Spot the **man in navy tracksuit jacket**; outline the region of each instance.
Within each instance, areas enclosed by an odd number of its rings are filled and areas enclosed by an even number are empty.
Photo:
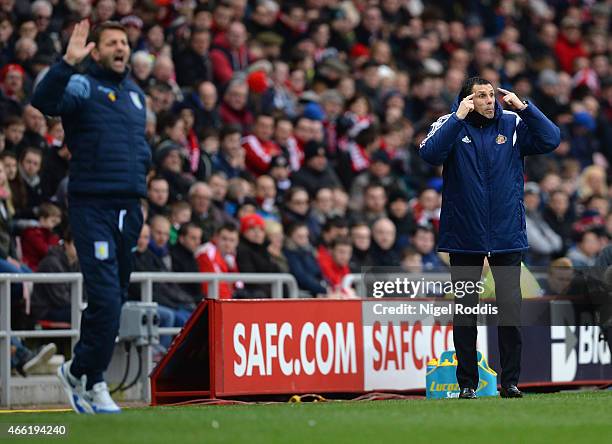
[[[502,100],[515,111],[503,110],[495,98],[495,90],[489,81],[479,78],[470,78],[465,82],[451,113],[437,120],[419,146],[419,155],[430,164],[443,166],[443,200],[440,224],[439,251],[450,252],[452,281],[479,281],[485,255],[491,265],[496,285],[497,304],[499,311],[498,339],[500,352],[502,397],[522,397],[516,385],[519,379],[521,354],[520,313],[521,300],[520,283],[520,267],[522,252],[528,249],[523,198],[524,170],[523,156],[552,152],[560,143],[560,130],[531,103],[522,102],[515,94],[499,88],[504,96]],[[476,353],[476,316],[458,313],[457,306],[475,306],[478,302],[478,293],[472,292],[464,297],[455,299],[454,340],[458,360],[457,377],[461,389],[460,398],[474,398],[479,381]]]
[[[88,306],[82,318],[80,339],[75,348],[73,359],[60,368],[58,373],[74,409],[80,413],[119,412],[119,408],[110,397],[102,376],[111,359],[119,325],[121,306],[126,299],[133,254],[143,221],[139,199],[146,196],[146,176],[150,162],[150,149],[145,139],[146,106],[144,94],[128,77],[127,64],[130,52],[125,29],[117,23],[107,22],[98,26],[93,35],[92,42],[88,43],[89,23],[83,21],[75,27],[63,59],[51,67],[34,92],[32,104],[45,114],[62,117],[67,145],[72,155],[69,167],[69,218],[88,297]],[[85,74],[78,74],[74,67],[89,55],[93,61]]]

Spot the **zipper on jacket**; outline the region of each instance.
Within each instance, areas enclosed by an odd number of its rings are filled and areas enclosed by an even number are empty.
[[[484,129],[481,125],[480,129],[479,134],[481,138],[481,145],[485,161],[485,177],[486,183],[485,183],[487,198],[487,206],[488,204],[487,213],[486,248],[488,257],[491,257],[490,244],[491,216],[491,196],[489,183],[490,171],[489,157],[484,142],[485,137],[482,130]]]

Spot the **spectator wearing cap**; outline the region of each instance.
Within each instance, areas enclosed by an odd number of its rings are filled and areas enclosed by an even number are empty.
[[[239,232],[237,226],[231,223],[225,223],[216,230],[214,236],[210,241],[199,247],[195,254],[200,273],[235,273],[239,272],[236,259],[237,249],[239,242]],[[234,293],[235,287],[242,287],[242,283],[219,282],[219,299],[231,299]],[[208,295],[208,283],[203,282],[201,286],[202,293]]]
[[[310,141],[305,145],[304,154],[304,166],[298,171],[292,174],[291,178],[293,185],[301,186],[305,188],[310,196],[314,197],[318,189],[324,187],[333,188],[340,185],[340,180],[329,164],[326,155],[325,147],[320,142]]]
[[[291,184],[289,163],[287,159],[284,155],[273,156],[271,160],[270,169],[268,173],[274,180],[277,188],[277,201],[280,202],[284,200],[284,195],[290,188],[292,184]]]
[[[265,223],[263,218],[257,214],[248,214],[240,219],[240,240],[237,251],[237,261],[238,269],[244,273],[277,273],[280,271],[278,267],[269,257],[267,250],[267,243],[265,237]],[[245,295],[251,298],[271,298],[271,288],[269,284],[249,284],[245,286]]]
[[[226,125],[233,124],[237,124],[241,126],[243,131],[249,131],[254,121],[253,115],[249,110],[247,106],[248,101],[249,89],[248,84],[242,78],[237,78],[230,81],[223,96],[223,100],[219,108],[219,112],[222,123]]]
[[[525,257],[525,263],[529,266],[544,266],[548,265],[552,257],[561,253],[563,249],[563,243],[562,239],[548,224],[543,217],[540,211],[540,188],[538,184],[534,182],[529,182],[525,184],[524,198],[525,212],[525,223],[530,247]]]
[[[581,29],[579,21],[572,17],[566,16],[561,22],[561,30],[558,36],[555,46],[555,53],[562,70],[569,74],[574,73],[574,62],[578,57],[587,57],[587,52],[583,45]]]
[[[168,139],[159,144],[155,152],[154,157],[157,173],[168,181],[169,188],[169,203],[184,199],[194,181],[193,177],[188,176],[183,173],[183,166],[184,160],[181,153],[182,149],[181,146],[172,140]]]
[[[26,97],[24,89],[25,76],[26,76],[24,68],[20,64],[10,63],[0,69],[0,110],[3,116],[21,116],[23,108],[23,104]]]
[[[215,83],[224,86],[231,80],[235,72],[246,71],[251,59],[247,45],[247,32],[243,23],[235,21],[230,24],[227,32],[217,35],[213,40],[213,47],[210,52],[210,59],[212,64]]]
[[[369,165],[367,170],[361,173],[353,180],[350,191],[349,208],[354,211],[358,211],[363,205],[363,196],[365,187],[371,182],[376,181],[382,184],[388,193],[392,190],[399,190],[406,191],[405,184],[392,172],[391,165],[391,159],[386,151],[379,149],[372,154]]]
[[[320,263],[317,261],[316,252],[309,239],[309,231],[307,226],[301,222],[297,222],[289,226],[285,243],[284,254],[288,262],[290,272],[295,276],[300,290],[307,292],[309,296],[314,297],[327,294],[327,290],[325,281],[321,271]]]
[[[210,31],[203,28],[197,28],[192,31],[187,48],[177,54],[174,58],[177,70],[177,82],[182,88],[195,89],[203,81],[211,82],[213,79],[213,69],[209,54],[211,39]]]
[[[242,141],[242,146],[245,151],[245,159],[247,170],[257,176],[264,174],[269,170],[272,157],[281,154],[281,150],[273,140],[274,130],[274,119],[271,115],[263,114],[259,114],[256,118],[252,134],[245,137]]]
[[[139,51],[145,49],[144,39],[142,35],[143,23],[142,19],[135,15],[131,14],[121,18],[120,23],[126,28],[128,39],[129,44],[133,52]]]
[[[241,144],[241,130],[239,125],[226,125],[221,128],[219,139],[220,139],[220,147],[218,152],[212,156],[213,168],[216,171],[223,172],[229,180],[239,176],[245,172],[245,151]]]

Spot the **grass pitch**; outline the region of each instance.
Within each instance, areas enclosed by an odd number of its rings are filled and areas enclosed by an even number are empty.
[[[65,424],[69,430],[68,436],[61,438],[11,438],[3,442],[57,442],[114,444],[125,443],[167,444],[216,443],[357,443],[406,442],[451,443],[607,443],[612,442],[612,390],[527,395],[522,399],[483,398],[476,400],[423,400],[250,405],[166,407],[127,409],[120,415],[80,416],[73,413],[38,413],[24,414],[14,413],[0,415],[0,422],[6,424]]]

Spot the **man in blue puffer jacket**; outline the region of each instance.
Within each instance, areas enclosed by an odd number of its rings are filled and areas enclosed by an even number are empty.
[[[475,77],[466,80],[450,114],[441,117],[432,126],[419,148],[419,156],[432,165],[443,165],[443,199],[438,250],[450,253],[452,281],[479,281],[485,256],[491,265],[495,281],[499,319],[498,335],[502,372],[501,381],[503,397],[522,397],[517,386],[520,373],[521,343],[520,324],[520,267],[522,252],[528,249],[523,198],[524,170],[524,156],[551,152],[560,144],[560,130],[531,103],[521,101],[514,93],[498,88],[503,95],[503,102],[515,111],[504,110],[496,100],[494,87],[485,79]],[[459,308],[478,306],[478,292],[472,292],[464,297],[455,299],[454,342],[458,360],[457,377],[461,389],[459,398],[474,398],[479,381],[476,357],[476,316]]]
[[[99,25],[88,44],[89,23],[85,20],[75,26],[64,57],[59,63],[53,65],[34,91],[32,104],[45,114],[62,117],[68,147],[72,155],[69,167],[69,218],[88,297],[88,306],[83,314],[80,338],[74,350],[73,359],[60,367],[58,373],[73,408],[79,413],[113,413],[121,411],[110,397],[103,375],[111,359],[118,330],[122,303],[126,300],[133,253],[143,223],[139,199],[146,196],[146,176],[150,162],[150,149],[145,139],[146,106],[144,94],[128,77],[127,64],[130,54],[126,31],[119,23],[109,22]],[[92,63],[85,75],[78,73],[74,67],[91,54]]]

